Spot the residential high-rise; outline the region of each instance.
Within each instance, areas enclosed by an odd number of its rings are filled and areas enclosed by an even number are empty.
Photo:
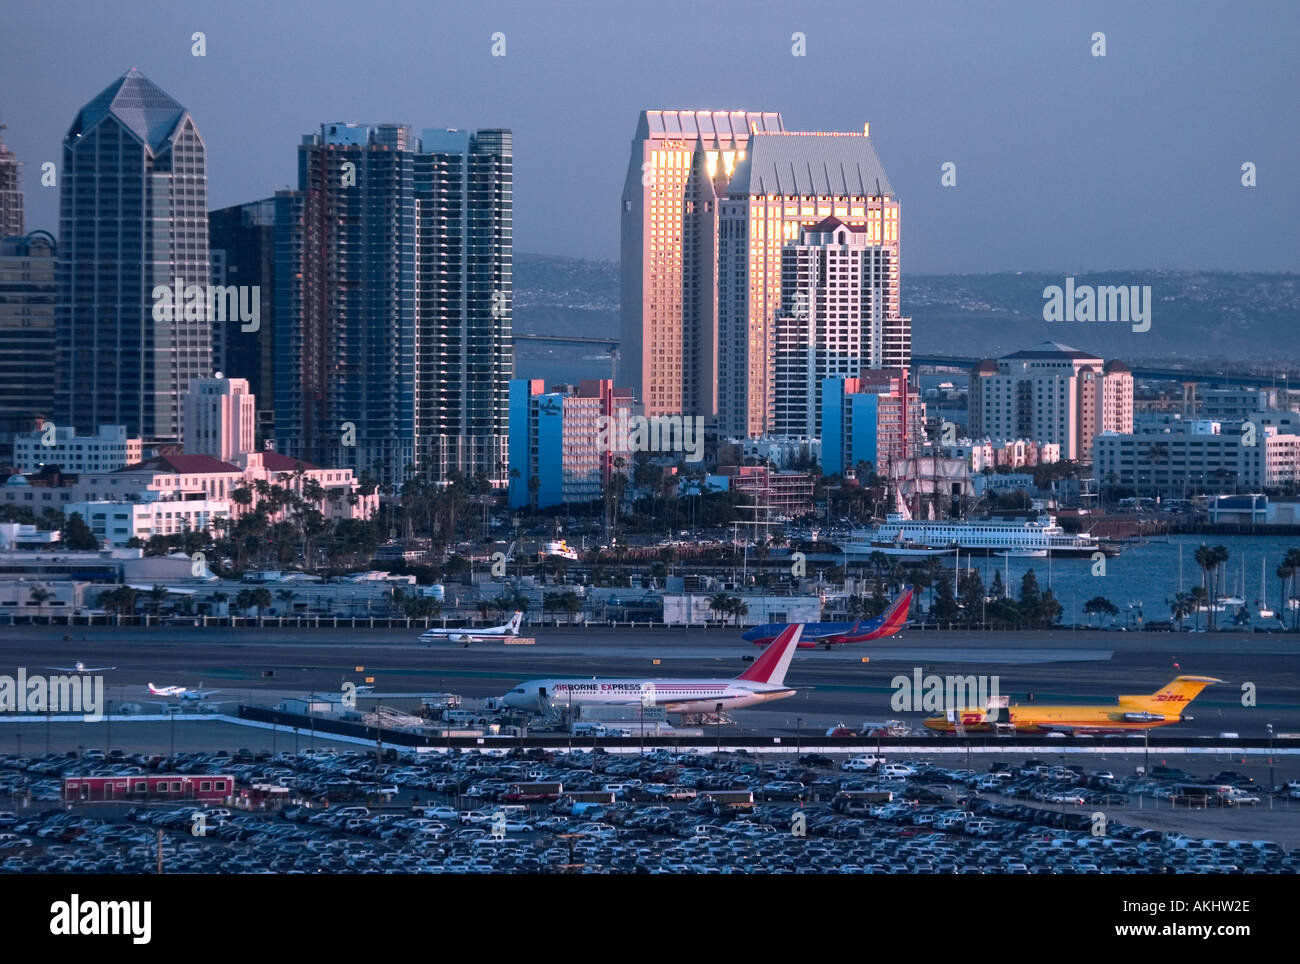
[[[240,456],[256,451],[255,420],[256,402],[245,379],[224,377],[220,371],[215,377],[195,380],[185,398],[185,429],[183,452],[192,455],[209,455],[226,462],[236,461]]]
[[[275,400],[274,340],[275,266],[275,198],[268,198],[213,211],[209,214],[210,250],[213,285],[244,285],[258,290],[259,313],[256,324],[214,324],[213,367],[224,372],[227,377],[245,379],[257,405],[256,429],[258,440],[273,437]]]
[[[747,154],[737,164],[720,205],[718,253],[718,426],[724,434],[741,436],[771,434],[776,420],[775,318],[782,305],[783,247],[800,239],[800,231],[833,217],[850,230],[864,232],[861,242],[872,254],[864,269],[870,271],[870,325],[880,324],[881,359],[902,367],[910,365],[910,319],[899,317],[900,261],[899,204],[865,127],[863,133],[756,131],[749,138]]]
[[[0,137],[0,239],[17,237],[24,234],[24,200],[21,188],[21,163]],[[0,124],[0,131],[5,130],[5,125]]]
[[[299,190],[276,195],[275,377],[275,444],[281,452],[319,464],[348,466],[395,485],[417,474],[438,481],[455,474],[482,475],[501,487],[507,480],[508,384],[511,374],[512,137],[508,131],[425,130],[418,140],[409,126],[336,124],[304,138],[299,150]]]
[[[821,432],[821,387],[825,379],[837,376],[854,379],[865,369],[905,369],[910,359],[910,325],[898,313],[898,271],[897,246],[870,241],[866,226],[850,227],[832,216],[799,232],[798,240],[787,242],[782,249],[782,306],[774,319],[773,410],[772,433],[782,437],[818,437]]]
[[[514,379],[510,384],[510,465],[512,472],[508,497],[509,508],[536,507],[588,503],[600,500],[617,470],[616,459],[623,458],[623,472],[631,473],[631,453],[620,453],[609,443],[612,426],[633,416],[636,407],[630,389],[614,387],[611,379],[583,380],[576,389],[569,387],[548,392],[542,379]]]
[[[925,442],[925,406],[914,387],[908,387],[905,368],[863,372],[861,377],[833,376],[822,380],[821,465],[826,476],[840,474],[862,462],[870,463],[880,475],[890,475],[894,467],[919,455]]]
[[[1057,443],[1063,460],[1090,461],[1094,437],[1102,433],[1129,433],[1133,431],[1133,377],[1127,366],[1117,361],[1108,362],[1072,347],[1049,341],[995,360],[983,360],[974,368],[970,381],[968,409],[968,431],[972,438],[1017,439]]]
[[[44,231],[36,231],[26,236],[0,240],[0,444],[12,441],[16,434],[29,431],[52,413],[54,376],[55,266],[56,247],[53,237]]]
[[[204,143],[188,110],[132,68],[79,111],[64,140],[61,171],[54,422],[87,429],[103,424],[124,424],[129,434],[153,442],[179,442],[182,436],[182,398],[193,379],[211,374],[212,325],[206,311],[174,309],[166,320],[154,320],[156,287],[199,286],[206,293],[210,275]]]
[[[649,416],[682,414],[712,419],[717,407],[718,278],[717,271],[718,209],[734,171],[743,162],[752,133],[783,130],[780,114],[743,111],[646,110],[639,117],[622,197],[621,236],[622,372]]]

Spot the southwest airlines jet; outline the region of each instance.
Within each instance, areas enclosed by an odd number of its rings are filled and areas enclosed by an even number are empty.
[[[727,711],[793,696],[796,690],[784,685],[785,675],[799,640],[801,627],[797,624],[788,628],[761,653],[744,673],[733,679],[663,679],[637,680],[622,678],[542,679],[525,682],[505,695],[505,703],[514,708],[542,713],[550,706],[578,706],[587,704],[663,706],[672,713],[712,713],[719,704]]]
[[[1018,732],[1045,732],[1098,734],[1140,731],[1181,722],[1182,713],[1207,685],[1224,682],[1216,678],[1201,676],[1179,676],[1152,695],[1122,695],[1111,706],[1019,705],[997,710],[976,708],[950,709],[946,715],[924,719],[926,728],[943,732],[954,732],[959,725],[968,731],[989,731],[1008,726]]]
[[[813,623],[803,624],[803,633],[799,648],[814,648],[820,644],[829,649],[833,645],[857,643],[893,636],[905,628],[914,589],[908,586],[878,617],[853,623]],[[775,623],[756,627],[743,634],[742,638],[758,644],[769,643],[790,624]]]

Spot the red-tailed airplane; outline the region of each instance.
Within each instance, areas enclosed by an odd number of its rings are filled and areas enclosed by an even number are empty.
[[[914,589],[908,585],[897,598],[891,602],[884,612],[874,618],[853,623],[812,623],[804,624],[799,648],[814,648],[821,644],[828,649],[835,645],[858,643],[893,636],[905,628]],[[753,642],[757,645],[769,644],[783,631],[793,624],[775,623],[756,627],[743,634],[742,638]]]
[[[505,703],[514,708],[543,713],[551,706],[576,707],[586,704],[663,706],[668,712],[685,714],[712,713],[720,705],[727,711],[793,696],[796,690],[784,684],[785,676],[800,635],[800,626],[796,623],[784,632],[739,676],[733,679],[676,679],[568,678],[535,679],[522,683],[504,696]]]

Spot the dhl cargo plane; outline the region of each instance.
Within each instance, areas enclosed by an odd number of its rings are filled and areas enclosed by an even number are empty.
[[[1110,706],[1066,705],[1016,705],[1003,708],[986,708],[949,709],[945,715],[925,719],[924,724],[928,729],[953,733],[959,726],[967,732],[985,732],[1011,729],[1018,733],[1055,732],[1066,734],[1097,734],[1139,731],[1181,722],[1183,711],[1207,685],[1224,682],[1220,679],[1204,676],[1179,676],[1152,695],[1121,695],[1115,704]]]

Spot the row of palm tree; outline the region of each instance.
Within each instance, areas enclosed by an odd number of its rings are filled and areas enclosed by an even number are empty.
[[[710,610],[716,614],[722,616],[725,623],[726,617],[731,617],[734,625],[738,625],[739,619],[748,614],[748,606],[741,597],[722,593],[717,593],[709,599]]]

